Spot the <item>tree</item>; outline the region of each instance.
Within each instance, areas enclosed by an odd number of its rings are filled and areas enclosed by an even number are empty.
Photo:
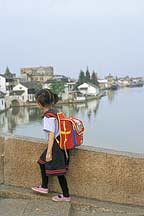
[[[6,73],[10,73],[10,71],[7,65],[5,72]]]
[[[42,83],[39,81],[35,81],[37,82],[30,82],[35,84],[32,85],[34,85],[35,91],[40,91],[38,90],[42,89]]]
[[[79,75],[78,84],[79,85],[85,82],[85,75],[83,71],[81,70]]]
[[[64,83],[63,81],[59,81],[55,80],[51,83],[51,87],[50,88],[52,91],[53,92],[56,94],[61,96],[64,91],[65,88]]]
[[[86,82],[90,82],[90,73],[88,68],[87,66],[86,74],[85,78]]]
[[[5,74],[5,76],[10,77],[12,77],[12,75],[8,67],[6,67]]]
[[[91,79],[91,83],[92,83],[98,86],[99,84],[98,85],[98,80],[97,75],[95,71],[93,71],[92,74]]]

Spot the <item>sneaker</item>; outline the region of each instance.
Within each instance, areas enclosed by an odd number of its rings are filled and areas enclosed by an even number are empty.
[[[58,202],[63,201],[70,202],[71,201],[71,197],[65,197],[61,194],[53,197],[52,196],[52,200]]]
[[[43,188],[40,186],[36,186],[38,187],[32,187],[32,190],[39,193],[47,194],[48,192],[48,188]]]

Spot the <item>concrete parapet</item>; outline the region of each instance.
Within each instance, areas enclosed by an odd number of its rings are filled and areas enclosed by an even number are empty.
[[[0,184],[4,183],[4,138],[2,137],[0,137]]]
[[[77,196],[105,201],[109,201],[113,202],[140,205],[144,205],[144,156],[131,155],[117,152],[103,151],[99,149],[93,148],[87,148],[82,146],[82,147],[71,151],[71,157],[70,168],[68,172],[67,177],[71,194]],[[28,188],[34,185],[39,185],[41,180],[40,181],[40,176],[39,167],[37,164],[37,160],[44,149],[45,149],[46,145],[43,141],[39,140],[34,140],[23,138],[10,137],[6,139],[0,137],[0,152],[3,152],[4,148],[4,167],[0,167],[0,182],[6,185],[12,185],[20,187],[24,187]],[[59,184],[58,186],[57,182],[57,178],[52,177],[50,183],[50,190],[54,192],[60,192]],[[3,172],[4,174],[4,180],[3,177]]]

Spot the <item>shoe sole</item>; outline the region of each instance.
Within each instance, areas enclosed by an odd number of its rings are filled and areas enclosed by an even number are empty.
[[[72,200],[61,200],[63,199],[59,200],[52,198],[52,201],[57,202],[70,202]]]
[[[36,193],[48,194],[48,192],[44,192],[40,191],[37,190],[32,188],[33,191],[38,192]]]

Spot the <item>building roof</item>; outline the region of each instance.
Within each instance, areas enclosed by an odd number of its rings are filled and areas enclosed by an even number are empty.
[[[99,78],[98,83],[106,83],[109,82],[105,79],[100,79]]]
[[[1,77],[5,78],[4,74],[0,74]]]
[[[35,81],[27,82],[29,81],[25,82],[21,82],[19,83],[29,89],[35,89],[37,84],[37,82]]]
[[[1,90],[0,92],[0,98],[5,98],[5,92],[4,94]]]
[[[21,70],[25,70],[26,68],[26,70],[35,69],[35,70],[40,69],[44,69],[42,68],[46,69],[49,68],[53,68],[53,66],[40,66],[36,67],[27,67],[21,68]]]
[[[17,96],[21,95],[26,91],[21,90],[18,90],[10,92],[10,96],[14,96],[17,95]]]
[[[88,88],[88,86],[91,86],[95,88],[99,88],[97,86],[91,83],[87,82],[86,84],[86,82],[78,86],[78,88]]]

